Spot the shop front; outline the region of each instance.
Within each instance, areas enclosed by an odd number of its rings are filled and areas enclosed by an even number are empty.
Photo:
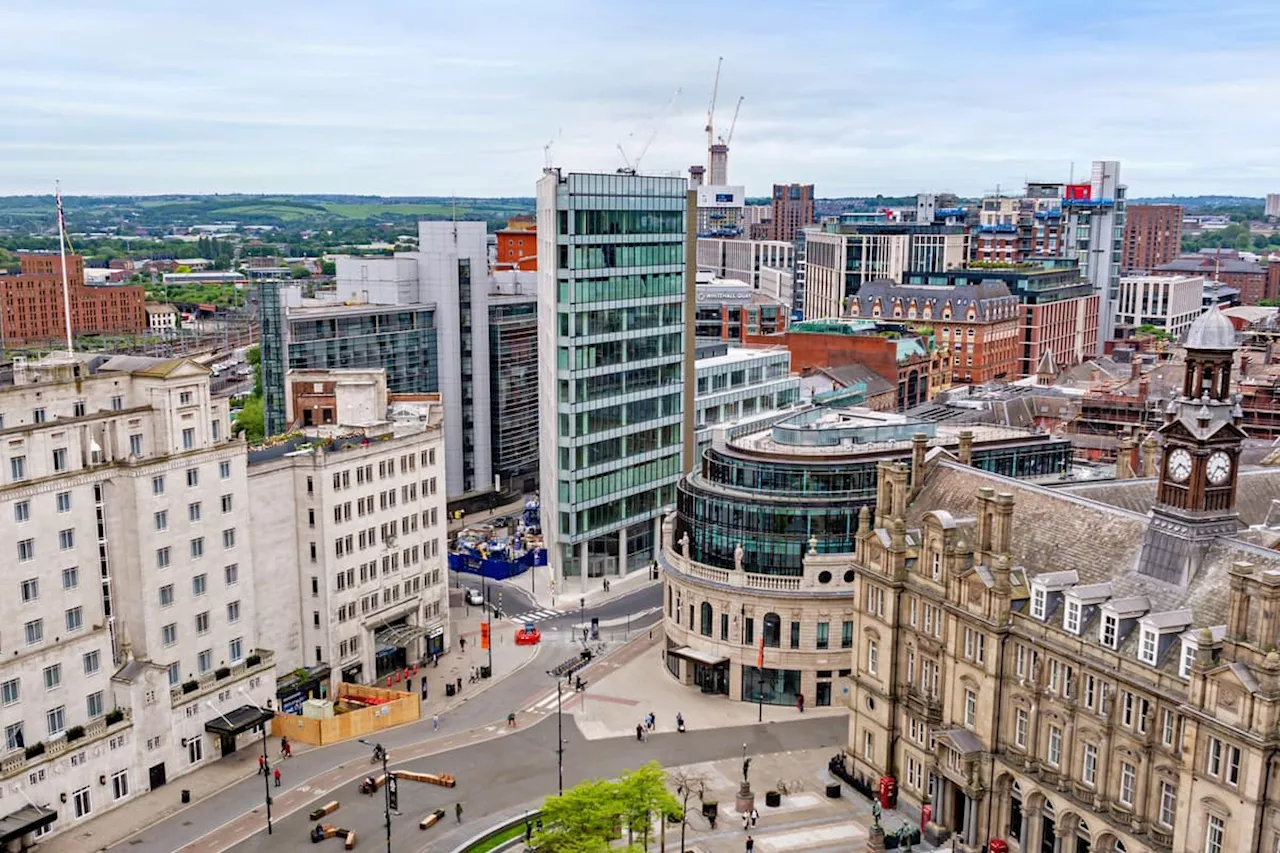
[[[683,661],[686,674],[684,681],[699,687],[703,693],[729,695],[729,672],[730,662],[728,657],[702,651],[686,646],[668,650],[669,661],[673,658]]]

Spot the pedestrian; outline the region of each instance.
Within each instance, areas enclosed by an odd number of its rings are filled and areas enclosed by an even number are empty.
[[[258,775],[262,775],[266,773],[266,761],[265,757],[260,755],[258,758]]]
[[[513,711],[508,714],[507,723],[508,727],[516,727],[516,715]]]
[[[638,723],[636,727],[636,731],[637,741],[642,742],[644,741],[644,727],[642,723]]]
[[[274,771],[274,783],[277,788],[281,787],[281,772],[278,766]]]
[[[748,813],[742,813],[743,825],[743,831],[747,832],[750,826],[750,817]]]
[[[462,679],[459,675],[456,680],[456,690],[459,694],[462,689]]]
[[[424,703],[428,698],[428,682],[424,673],[421,684],[421,699]]]
[[[804,708],[805,698],[803,694],[799,694],[797,697],[797,707],[800,713],[804,713]]]
[[[412,692],[412,677],[406,679],[406,685],[405,692]]]
[[[466,640],[464,636],[459,639],[460,649],[463,652],[465,652],[466,644]]]
[[[583,630],[583,643],[586,644],[588,640],[588,629],[584,627]]]
[[[745,847],[746,853],[753,853],[754,849],[754,842],[752,837],[749,834],[745,842]]]
[[[759,815],[758,810],[753,807],[750,813],[750,823],[752,828],[755,828]]]
[[[462,821],[463,812],[463,808],[460,802],[455,804],[455,813],[457,822],[459,825]]]
[[[433,730],[438,732],[439,728],[439,719],[438,714],[434,714],[432,720]]]
[[[287,759],[292,757],[292,743],[286,740],[284,748],[284,757]]]

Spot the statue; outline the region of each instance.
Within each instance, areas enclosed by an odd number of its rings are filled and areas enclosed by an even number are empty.
[[[872,803],[873,824],[873,828],[880,829],[881,807],[879,801],[873,798]]]
[[[687,530],[685,530],[679,542],[683,556],[686,560],[690,559],[690,538]]]
[[[744,758],[743,765],[743,788],[747,790],[749,783],[749,770],[751,763],[751,758]]]
[[[816,536],[811,536],[808,541],[808,555],[815,555],[819,552],[817,548],[818,542]]]
[[[734,552],[735,569],[740,572],[743,570],[743,562],[744,550],[742,544],[739,542],[736,546]]]

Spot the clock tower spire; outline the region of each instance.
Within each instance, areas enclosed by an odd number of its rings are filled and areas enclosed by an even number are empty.
[[[1231,393],[1231,376],[1236,346],[1236,332],[1230,320],[1215,306],[1196,320],[1187,333],[1184,380],[1181,393],[1168,404],[1164,423],[1159,429],[1164,448],[1151,524],[1145,538],[1138,571],[1162,580],[1184,584],[1195,571],[1203,548],[1216,536],[1234,534],[1239,526],[1235,509],[1238,461],[1245,434],[1240,426],[1242,415],[1238,396]]]

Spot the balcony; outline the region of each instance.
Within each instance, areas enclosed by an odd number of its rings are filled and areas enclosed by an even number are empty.
[[[906,704],[910,714],[932,725],[939,725],[943,720],[942,704],[939,698],[926,693],[914,685],[906,685]]]
[[[274,653],[270,650],[260,649],[247,656],[245,660],[230,667],[220,668],[198,679],[194,679],[171,688],[171,703],[173,707],[202,698],[210,693],[224,688],[232,683],[247,677],[274,669]]]
[[[0,761],[0,778],[6,779],[19,774],[31,767],[47,762],[68,752],[79,750],[88,745],[132,727],[132,710],[124,707],[79,727],[74,727],[65,734],[52,741],[28,746],[25,751],[18,750]],[[44,748],[29,758],[26,754],[38,747]],[[66,735],[78,731],[83,733],[73,739]],[[115,721],[108,723],[109,718]]]

